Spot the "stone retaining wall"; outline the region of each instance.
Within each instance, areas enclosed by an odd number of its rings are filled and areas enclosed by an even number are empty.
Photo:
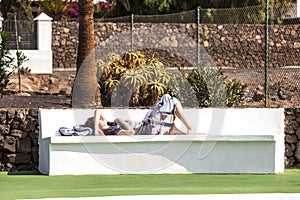
[[[224,67],[253,68],[264,67],[265,63],[265,29],[264,25],[240,25],[226,24],[222,25],[210,24],[202,24],[200,28],[200,43],[204,49],[199,51],[206,51],[213,59],[217,66]],[[134,23],[133,49],[154,49],[155,56],[162,57],[165,64],[175,67],[179,63],[174,63],[174,55],[177,55],[190,63],[196,63],[197,59],[197,47],[196,43],[197,39],[197,28],[196,24],[180,24],[172,23],[168,24],[150,23]],[[269,67],[279,67],[299,65],[300,59],[299,54],[300,50],[299,25],[270,25],[269,30]],[[52,26],[53,30],[53,40],[52,44],[53,54],[53,68],[76,68],[76,55],[78,43],[78,22],[59,22],[55,21]],[[107,55],[107,52],[119,52],[131,49],[131,37],[130,33],[131,27],[130,23],[107,23],[95,22],[95,42],[100,51],[97,54],[99,58]],[[167,50],[168,54],[160,55]]]
[[[285,110],[285,159],[286,157],[285,166],[288,167],[293,167],[300,168],[300,108],[288,108],[286,109]]]
[[[38,167],[38,131],[39,127],[38,118],[38,109],[0,109],[0,171],[36,170]],[[300,168],[300,109],[288,108],[285,111],[285,144],[286,148],[285,153],[285,166],[288,168]]]
[[[0,112],[0,171],[9,171],[28,170],[32,170],[37,169],[38,165],[38,134],[39,136],[38,114],[37,109],[1,109]]]

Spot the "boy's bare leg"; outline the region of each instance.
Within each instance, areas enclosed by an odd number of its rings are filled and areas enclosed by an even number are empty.
[[[173,124],[172,128],[169,130],[168,135],[187,135],[187,133],[180,130],[174,125],[176,124]]]
[[[176,102],[175,114],[183,123],[185,125],[187,129],[187,133],[184,132],[180,130],[174,125],[173,126],[171,130],[170,131],[174,133],[184,134],[197,135],[205,135],[205,133],[196,132],[192,130],[192,128],[187,121],[183,114],[183,108],[179,100],[177,98],[175,104]]]
[[[186,126],[187,130],[187,134],[192,131],[192,128],[187,121],[183,114],[183,108],[179,100],[177,98],[175,104],[176,105],[175,110],[175,116],[177,116],[183,123]],[[178,130],[180,129],[175,128]]]
[[[187,132],[189,133],[182,131],[175,126],[175,123],[169,131],[167,135],[205,135],[205,133],[191,131]]]

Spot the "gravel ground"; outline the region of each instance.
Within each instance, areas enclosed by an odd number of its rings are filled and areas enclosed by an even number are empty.
[[[0,100],[0,108],[70,108],[71,106],[71,97],[66,95],[56,95],[36,94],[31,94],[31,96],[25,96],[29,94],[26,93],[24,94],[7,94],[3,96]]]

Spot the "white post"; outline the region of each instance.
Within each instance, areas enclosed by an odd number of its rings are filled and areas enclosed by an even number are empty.
[[[36,21],[37,25],[37,46],[38,50],[51,50],[52,38],[52,18],[51,18],[47,15],[45,13],[41,13],[41,14],[33,20]]]
[[[0,30],[2,28],[3,24],[4,18],[0,16]]]
[[[52,73],[52,22],[52,18],[51,18],[44,13],[41,13],[39,16],[34,19],[35,24],[36,22],[37,30],[37,49],[33,50],[22,50],[22,52],[26,55],[29,60],[24,64],[27,66],[31,69],[31,73],[38,74],[42,73],[45,74]]]

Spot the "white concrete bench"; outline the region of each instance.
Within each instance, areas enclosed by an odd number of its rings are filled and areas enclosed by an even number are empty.
[[[149,174],[172,173],[282,173],[284,169],[284,109],[274,109],[259,108],[229,109],[206,108],[204,109],[184,109],[184,114],[196,132],[205,132],[207,135],[163,135],[151,136],[147,135],[131,136],[60,136],[58,129],[62,127],[72,127],[76,125],[84,125],[88,118],[93,118],[94,110],[88,109],[39,109],[40,126],[39,145],[39,169],[41,173],[50,175],[81,174]],[[119,117],[136,121],[140,121],[148,110],[142,109],[105,109],[101,111],[110,120]],[[176,121],[177,125],[183,129],[180,122]]]

